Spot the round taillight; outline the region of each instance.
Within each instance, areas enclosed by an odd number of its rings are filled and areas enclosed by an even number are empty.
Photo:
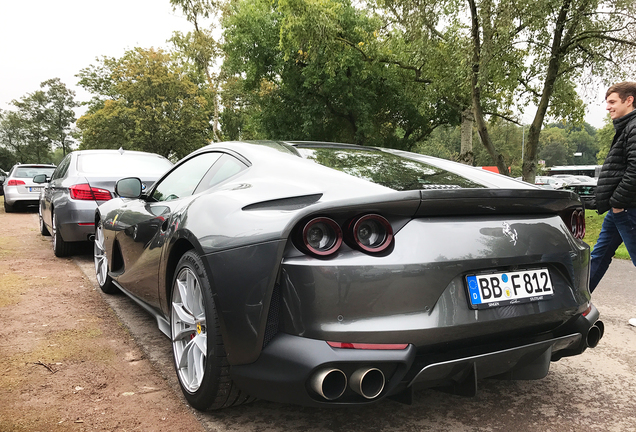
[[[578,238],[579,222],[578,211],[573,211],[570,218],[570,228],[571,232],[574,237]]]
[[[391,244],[393,237],[393,232],[390,223],[382,216],[375,214],[370,214],[361,217],[354,222],[352,232],[353,238],[357,246],[368,252],[380,252],[384,250]]]
[[[582,239],[585,237],[586,232],[585,211],[586,210],[581,210],[577,212],[578,223],[577,232],[578,235],[577,238]]]
[[[323,256],[331,255],[337,251],[342,243],[342,232],[338,224],[331,219],[324,217],[319,217],[311,220],[306,224],[303,230],[303,241],[306,248],[312,253],[316,255]]]

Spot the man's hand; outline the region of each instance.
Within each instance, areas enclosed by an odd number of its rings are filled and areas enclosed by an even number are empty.
[[[620,208],[621,209],[617,208],[612,208],[613,213],[619,213],[624,211],[624,209]]]

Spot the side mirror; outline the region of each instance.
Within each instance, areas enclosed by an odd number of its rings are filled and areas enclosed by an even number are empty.
[[[142,183],[140,179],[131,177],[122,179],[117,182],[115,188],[115,193],[119,196],[123,198],[140,198],[142,191]]]
[[[37,184],[39,184],[48,183],[50,179],[45,175],[47,174],[40,174],[33,177],[33,182]]]

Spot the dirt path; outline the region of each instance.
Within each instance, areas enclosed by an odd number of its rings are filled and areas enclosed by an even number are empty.
[[[162,379],[93,285],[70,259],[54,258],[50,238],[40,236],[37,213],[4,213],[0,196],[0,431],[203,431],[202,427],[179,393]]]

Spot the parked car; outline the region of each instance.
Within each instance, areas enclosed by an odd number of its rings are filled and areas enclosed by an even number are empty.
[[[33,177],[40,175],[50,175],[55,169],[55,165],[47,164],[18,164],[13,166],[3,183],[4,201],[4,206],[5,212],[10,213],[20,208],[37,207],[40,190],[42,189],[41,185],[37,184],[33,181]]]
[[[568,182],[563,179],[554,177],[544,176],[535,176],[535,184],[543,188],[550,189],[560,189],[564,187]]]
[[[178,381],[187,401],[198,410],[219,409],[256,398],[321,407],[372,403],[390,396],[403,401],[410,400],[414,387],[440,387],[467,395],[475,394],[478,378],[495,377],[506,379],[540,379],[547,374],[551,361],[578,354],[598,344],[604,329],[588,292],[589,248],[582,240],[586,226],[582,204],[573,192],[548,190],[465,165],[408,152],[343,144],[296,142],[232,142],[209,145],[183,159],[145,192],[139,178],[122,178],[114,188],[119,197],[101,204],[95,214],[96,233],[94,256],[97,283],[105,293],[125,292],[156,317],[159,328],[170,338]]]
[[[133,176],[140,178],[145,187],[149,187],[166,171],[173,165],[169,160],[156,154],[143,152],[118,150],[83,150],[69,153],[50,177],[42,175],[34,179],[36,183],[44,185],[39,201],[39,217],[40,231],[44,236],[52,235],[54,254],[59,257],[70,255],[78,242],[91,241],[95,234],[94,218],[95,210],[99,204],[112,199],[116,180],[122,177]]]
[[[3,185],[5,180],[8,173],[1,169],[0,170],[0,195],[4,195],[4,190]]]
[[[589,176],[583,175],[555,175],[551,177],[557,178],[568,181],[568,184],[590,184],[597,185],[597,179]]]
[[[564,189],[573,191],[577,194],[585,206],[586,209],[592,210],[597,209],[596,199],[595,192],[596,187],[596,183],[589,184],[587,183],[573,183],[564,187]]]

